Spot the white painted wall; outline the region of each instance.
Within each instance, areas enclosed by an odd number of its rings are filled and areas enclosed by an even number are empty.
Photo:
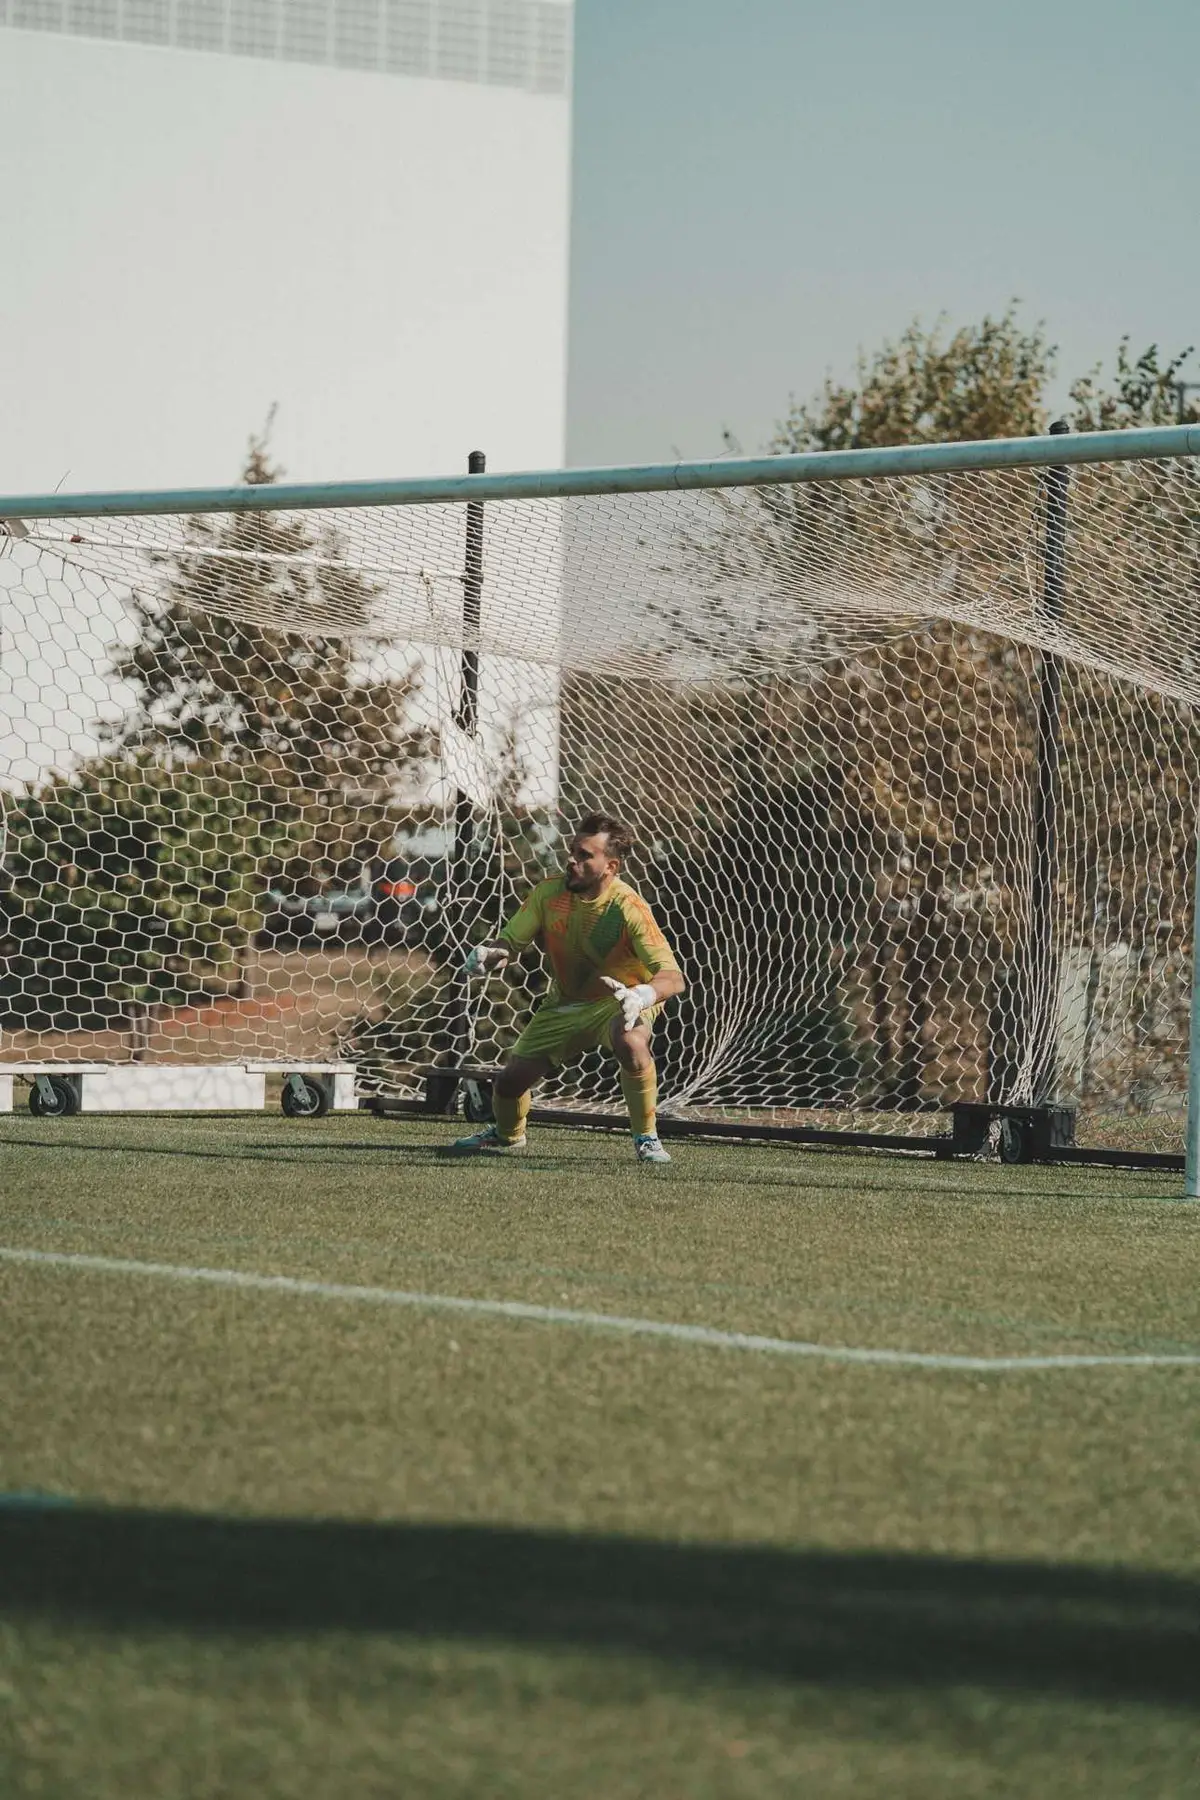
[[[563,32],[548,32],[546,14],[570,15],[556,0],[377,0],[379,62],[398,47],[429,74],[415,76],[73,37],[114,4],[124,30],[156,4],[181,35],[185,0],[61,0],[0,0],[0,487],[7,494],[221,484],[237,479],[248,437],[278,404],[271,446],[291,479],[316,480],[462,471],[471,448],[484,448],[492,468],[555,466],[564,461],[570,116]],[[63,594],[51,606],[23,588],[20,557],[0,557],[0,792],[95,752],[95,722],[123,705],[93,639],[119,629],[119,593],[96,600],[90,625]],[[260,23],[276,6],[277,54],[286,56],[298,5],[327,18],[330,57],[344,16],[321,0],[253,0]],[[542,789],[552,780],[541,678],[512,689],[537,733]],[[557,594],[543,595],[546,634],[558,632]],[[247,5],[224,6],[226,42]],[[18,7],[38,16],[42,30],[14,26]],[[430,679],[425,709],[439,718],[443,700]],[[445,79],[445,68],[475,69],[474,79]],[[66,666],[71,692],[46,685]]]
[[[227,481],[236,475],[247,437],[278,403],[274,444],[292,479],[332,479],[460,470],[470,448],[483,447],[493,468],[554,465],[563,461],[570,112],[566,94],[82,39],[8,26],[0,40],[0,492],[167,486]]]

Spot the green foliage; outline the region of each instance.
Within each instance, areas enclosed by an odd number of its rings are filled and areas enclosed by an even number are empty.
[[[770,450],[781,453],[976,439],[1033,434],[1047,429],[1046,393],[1057,355],[1040,324],[1027,329],[1019,323],[1015,302],[1002,315],[946,333],[942,320],[929,329],[914,320],[895,342],[886,342],[870,356],[860,356],[855,382],[841,383],[828,379],[813,400],[793,405],[771,441]]]
[[[1102,370],[1094,369],[1073,384],[1070,391],[1072,406],[1069,416],[1074,429],[1082,431],[1146,427],[1200,420],[1200,407],[1180,392],[1180,371],[1192,352],[1190,347],[1162,361],[1157,345],[1151,345],[1135,359],[1131,358],[1129,338],[1122,339],[1118,347],[1111,385],[1105,386]]]
[[[226,991],[235,980],[240,953],[262,920],[264,890],[277,878],[297,888],[348,861],[377,853],[413,815],[399,796],[405,776],[433,750],[432,733],[407,721],[420,671],[390,672],[370,631],[374,589],[348,566],[334,531],[274,512],[189,520],[184,549],[159,561],[160,579],[128,600],[132,639],[115,656],[110,673],[134,695],[126,714],[108,730],[101,754],[72,775],[34,786],[6,803],[0,933],[8,958],[0,993],[0,1018],[29,1029],[95,1029],[136,1004],[179,1004],[199,993]],[[252,440],[242,479],[253,486],[277,479],[263,440]]]
[[[644,687],[618,747],[601,744],[586,724],[596,684],[564,681],[563,770],[566,789],[589,801],[612,795],[657,851],[646,885],[689,962],[688,1031],[700,1035],[719,1015],[727,969],[712,949],[714,896],[735,895],[741,935],[755,948],[738,972],[740,1002],[788,968],[797,1011],[828,1018],[816,1035],[837,1046],[849,1007],[860,1049],[845,1057],[835,1048],[821,1091],[839,1086],[857,1057],[870,1104],[914,1106],[940,1087],[969,1093],[992,1067],[1016,1068],[1034,1008],[1012,971],[1027,951],[1030,847],[1020,823],[1029,816],[1038,658],[1017,641],[949,621],[1003,615],[1029,623],[1043,526],[1040,477],[1017,471],[989,483],[967,475],[883,494],[878,484],[831,483],[753,490],[677,545],[687,598],[669,604],[663,635],[688,679]],[[1073,799],[1055,901],[1080,943],[1147,931],[1146,910],[1162,914],[1142,865],[1152,853],[1159,890],[1186,896],[1192,795],[1181,775],[1196,734],[1175,704],[1095,670],[1067,682],[1062,771]],[[1015,308],[955,330],[916,323],[859,362],[857,377],[793,406],[768,447],[777,454],[1036,434],[1047,430],[1057,354],[1040,325],[1026,327]],[[1067,623],[1100,666],[1123,654],[1143,678],[1198,652],[1178,597],[1200,593],[1200,488],[1187,470],[1176,471],[1169,510],[1151,485],[1108,469],[1074,471]],[[1124,340],[1109,376],[1096,369],[1070,387],[1069,423],[1081,430],[1174,422],[1184,353],[1164,358],[1154,345],[1135,358]],[[745,1028],[723,1054],[729,1082],[765,1092],[795,1031],[766,1046]],[[830,598],[840,591],[870,607],[877,592],[888,601],[876,638],[843,630]],[[1181,907],[1157,953],[1176,957],[1189,929]],[[939,1044],[968,1045],[966,1063],[936,1065]]]
[[[829,377],[813,399],[793,403],[768,446],[775,453],[852,449],[929,442],[952,442],[1042,434],[1050,420],[1050,387],[1057,369],[1058,349],[1048,341],[1043,324],[1023,325],[1015,301],[1001,315],[949,331],[941,318],[928,328],[915,319],[898,337],[859,359],[854,382],[837,382]],[[1180,414],[1176,384],[1190,347],[1164,359],[1155,344],[1133,358],[1128,337],[1120,342],[1110,377],[1099,366],[1072,382],[1067,416],[1074,430],[1101,430],[1173,423]],[[1183,409],[1185,420],[1200,419],[1200,407],[1193,403]]]
[[[0,1018],[6,1027],[34,1030],[101,1029],[135,1005],[181,1004],[201,994],[226,992],[237,979],[239,956],[257,924],[265,871],[287,843],[289,829],[248,771],[164,768],[144,751],[138,758],[98,760],[70,780],[60,779],[7,805],[0,918],[4,973],[0,981]]]
[[[347,565],[337,535],[325,526],[315,536],[306,521],[270,511],[189,520],[187,548],[172,559],[164,586],[128,603],[137,638],[114,662],[113,676],[134,689],[134,703],[109,735],[112,752],[151,752],[164,761],[254,769],[311,827],[315,854],[350,854],[351,838],[383,840],[400,816],[394,795],[403,775],[434,749],[430,732],[407,722],[420,671],[379,672],[380,643],[371,630],[371,605],[378,591]],[[242,477],[249,486],[273,482],[281,472],[267,460],[264,442],[254,439]]]

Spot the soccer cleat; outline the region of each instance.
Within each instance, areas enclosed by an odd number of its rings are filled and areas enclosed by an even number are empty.
[[[663,1146],[657,1134],[647,1134],[634,1137],[635,1151],[639,1162],[650,1164],[669,1164],[672,1159]]]
[[[527,1140],[525,1135],[510,1141],[502,1140],[494,1124],[480,1131],[456,1140],[452,1149],[462,1152],[495,1152],[499,1153],[523,1150],[526,1146]]]

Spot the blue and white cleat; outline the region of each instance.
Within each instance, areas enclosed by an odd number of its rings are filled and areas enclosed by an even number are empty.
[[[524,1150],[528,1141],[525,1135],[512,1140],[505,1140],[500,1137],[494,1124],[480,1131],[456,1140],[452,1147],[455,1151],[467,1153],[478,1152],[501,1153]]]
[[[638,1161],[645,1164],[669,1164],[672,1159],[656,1134],[647,1134],[634,1137],[634,1146]]]

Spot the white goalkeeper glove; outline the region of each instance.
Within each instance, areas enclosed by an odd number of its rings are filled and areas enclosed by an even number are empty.
[[[510,952],[504,945],[484,943],[472,948],[465,961],[465,972],[472,975],[498,972],[504,968],[509,960]]]
[[[619,1002],[624,1025],[627,1031],[636,1027],[643,1013],[658,1003],[658,996],[655,989],[649,983],[627,986],[614,978],[601,976],[600,980]]]

